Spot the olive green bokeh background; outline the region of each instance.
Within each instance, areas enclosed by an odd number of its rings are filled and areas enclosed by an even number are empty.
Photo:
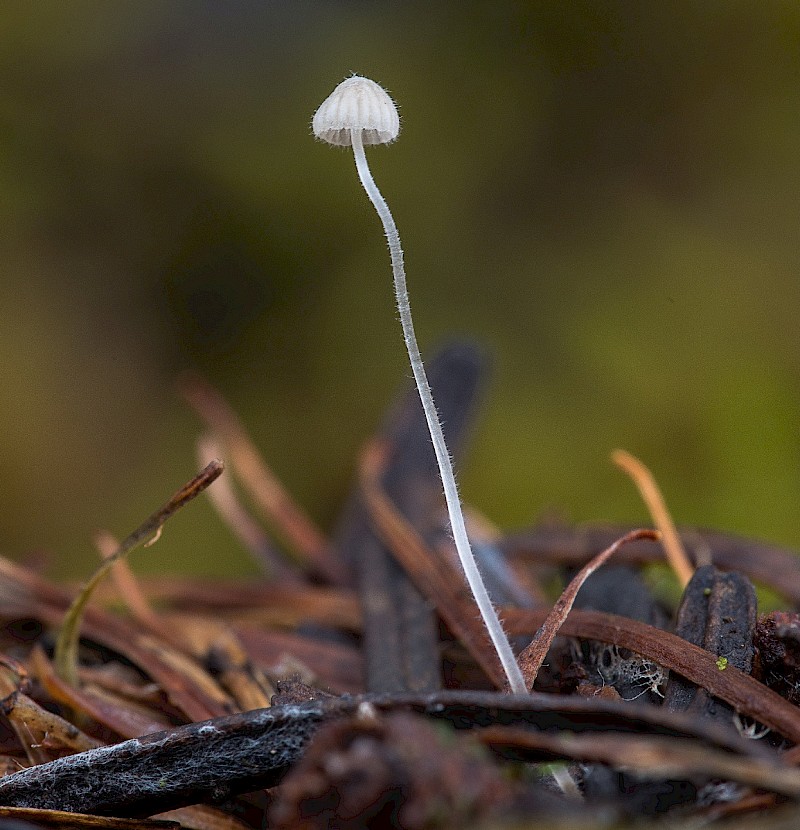
[[[553,508],[574,520],[647,520],[632,486],[607,460],[615,446],[632,451],[653,467],[678,522],[717,527],[799,546],[800,346],[797,331],[800,206],[800,7],[794,1],[393,3],[10,0],[0,10],[2,277],[0,284],[0,550],[13,556],[46,550],[55,575],[84,575],[96,558],[89,539],[98,526],[124,535],[194,472],[197,421],[175,394],[175,379],[187,368],[199,369],[225,392],[288,487],[326,528],[346,495],[358,448],[409,371],[393,306],[389,262],[378,222],[358,185],[351,154],[316,143],[310,136],[311,113],[342,77],[357,71],[385,85],[400,104],[404,128],[397,145],[370,150],[373,171],[393,210],[406,248],[410,292],[423,354],[455,335],[474,337],[492,354],[496,374],[460,478],[464,496],[503,527],[521,526]],[[137,568],[240,573],[253,567],[204,502],[174,518],[158,545],[137,555]]]

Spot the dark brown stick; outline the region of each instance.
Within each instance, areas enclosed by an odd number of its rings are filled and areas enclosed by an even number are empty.
[[[712,653],[724,656],[727,664],[749,674],[752,670],[754,653],[753,638],[757,615],[757,601],[755,591],[748,578],[737,572],[722,573],[712,565],[706,565],[697,570],[685,589],[678,613],[674,634]],[[694,714],[730,722],[733,714],[729,706],[713,698],[707,690],[699,688],[682,678],[674,675],[669,678],[664,694],[664,706],[673,711],[690,711]]]
[[[437,609],[442,618],[497,688],[503,688],[507,679],[482,621],[478,615],[464,576],[457,565],[429,548],[419,534],[397,510],[380,485],[381,474],[385,464],[385,447],[375,441],[362,453],[361,466],[362,491],[376,527],[417,587]]]

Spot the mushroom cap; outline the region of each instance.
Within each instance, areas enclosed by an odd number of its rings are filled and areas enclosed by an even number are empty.
[[[351,130],[360,130],[363,145],[391,143],[399,135],[400,123],[397,108],[388,93],[374,81],[360,76],[353,76],[341,82],[315,112],[312,123],[314,136],[336,146],[351,146]]]

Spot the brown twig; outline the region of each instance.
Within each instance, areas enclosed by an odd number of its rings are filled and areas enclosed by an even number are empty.
[[[159,686],[171,705],[186,719],[196,721],[221,716],[233,711],[232,702],[222,697],[220,689],[209,685],[213,680],[196,661],[179,652],[157,637],[143,633],[125,619],[92,605],[85,610],[81,636],[126,658]],[[279,663],[290,665],[291,654],[314,670],[320,683],[339,692],[357,693],[363,691],[362,666],[356,646],[321,641],[287,632],[267,630],[261,625],[244,622],[234,626],[253,662],[261,668],[273,669]],[[5,619],[35,619],[53,628],[62,623],[64,614],[72,601],[72,594],[50,583],[29,570],[0,557],[0,589]],[[357,612],[351,598],[343,611],[351,617]],[[219,606],[210,604],[210,613],[217,616]],[[313,602],[316,596],[312,593],[306,600]],[[231,596],[226,591],[220,599]],[[269,592],[277,589],[269,586]]]
[[[132,738],[169,728],[173,724],[168,718],[154,710],[132,705],[127,700],[125,705],[120,705],[119,699],[109,700],[107,696],[85,687],[77,687],[66,683],[58,677],[41,647],[37,645],[33,649],[30,659],[31,667],[38,681],[52,700],[86,716],[124,738]]]
[[[159,617],[152,609],[128,563],[125,559],[117,559],[112,567],[111,575],[117,595],[127,605],[133,616],[145,629],[171,641],[172,633]],[[119,541],[106,531],[100,531],[95,534],[94,543],[104,561],[110,558],[119,550]]]
[[[293,580],[277,580],[249,582],[233,579],[167,575],[141,577],[136,580],[149,602],[156,602],[163,607],[165,616],[172,610],[208,615],[233,621],[260,622],[264,625],[290,629],[308,622],[354,632],[361,631],[361,613],[357,597],[346,589],[301,584]],[[95,592],[95,600],[100,606],[117,602],[116,590],[102,585]]]
[[[660,536],[656,531],[641,529],[630,532],[595,557],[579,571],[560,596],[532,641],[519,656],[519,663],[528,689],[532,689],[541,666],[554,639],[564,623],[573,605],[578,592],[588,577],[607,561],[619,548],[629,542],[641,539],[657,540]]]
[[[732,756],[729,752],[711,748],[704,742],[690,739],[655,735],[640,736],[606,732],[578,734],[572,731],[544,732],[501,726],[491,726],[476,732],[480,742],[504,754],[510,753],[515,757],[532,755],[531,760],[571,759],[587,763],[600,763],[634,772],[637,778],[656,780],[691,778],[729,780],[796,798],[800,797],[800,772],[779,762],[777,758],[747,758]]]
[[[632,619],[598,612],[573,610],[560,629],[560,635],[613,644],[630,650],[682,676],[728,703],[741,714],[751,717],[795,743],[800,743],[800,709],[752,677],[731,666],[721,668],[717,661],[719,657],[672,634]],[[505,608],[503,612],[505,626],[510,635],[522,634],[538,628],[545,619],[544,612]]]

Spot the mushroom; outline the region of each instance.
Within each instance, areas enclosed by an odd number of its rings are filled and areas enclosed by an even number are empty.
[[[392,143],[399,135],[400,123],[396,106],[386,91],[372,80],[359,76],[353,76],[340,83],[322,104],[313,117],[312,128],[317,138],[336,146],[352,146],[359,178],[383,225],[390,253],[397,305],[413,374],[422,404],[438,464],[454,540],[465,575],[507,677],[510,690],[515,693],[527,693],[527,688],[516,659],[487,592],[469,542],[451,461],[418,346],[411,314],[402,250],[397,228],[388,206],[373,179],[364,150],[364,145]]]

